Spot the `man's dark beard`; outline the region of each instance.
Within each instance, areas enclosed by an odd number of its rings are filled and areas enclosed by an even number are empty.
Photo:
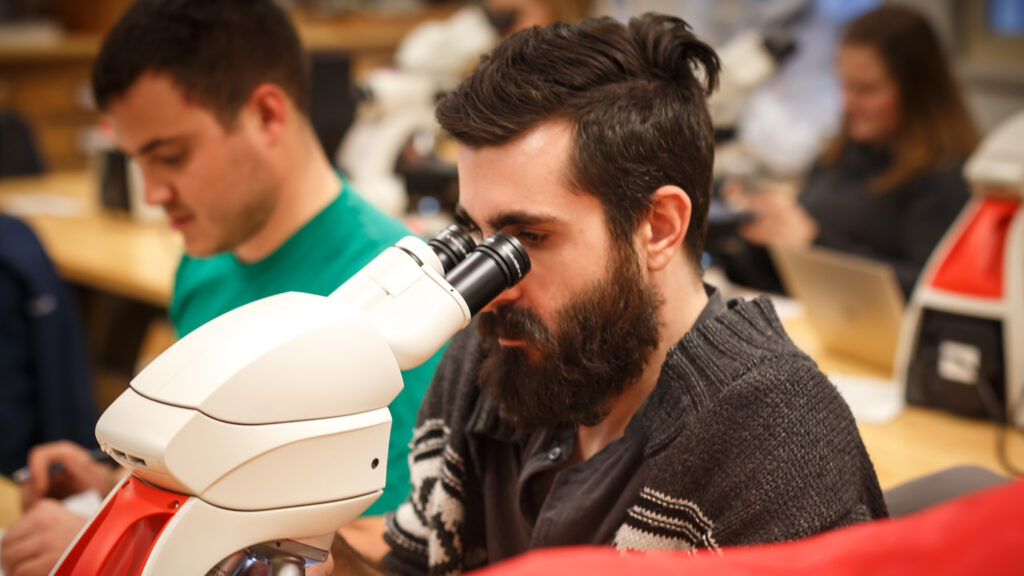
[[[479,385],[497,401],[505,417],[510,419],[520,431],[539,426],[567,423],[588,426],[596,425],[608,415],[615,399],[637,382],[651,353],[658,346],[660,325],[656,314],[662,302],[643,278],[632,245],[617,246],[605,277],[575,296],[559,311],[555,331],[551,330],[531,311],[508,306],[480,315],[478,327],[487,353],[480,370]],[[523,347],[501,347],[497,341],[498,337],[526,342],[535,354],[533,359]]]

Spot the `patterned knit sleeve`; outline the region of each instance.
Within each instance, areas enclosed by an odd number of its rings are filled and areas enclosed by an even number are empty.
[[[432,493],[441,475],[441,458],[448,435],[442,419],[432,417],[416,427],[410,447],[409,462],[412,489],[409,498],[393,512],[386,516],[386,531],[385,538],[391,549],[384,562],[389,572],[397,574],[428,574],[430,533],[428,516]]]
[[[479,353],[474,334],[475,328],[471,326],[452,339],[421,405],[410,446],[409,463],[411,490],[409,498],[393,513],[387,515],[385,539],[392,550],[384,557],[384,566],[391,574],[435,574],[461,571],[463,556],[459,534],[464,517],[463,479],[465,475],[463,430],[476,397],[475,376]]]

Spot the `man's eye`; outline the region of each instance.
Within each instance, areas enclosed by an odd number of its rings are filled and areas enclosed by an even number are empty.
[[[455,223],[466,232],[471,234],[480,232],[479,226],[457,211],[454,216]]]
[[[535,245],[542,243],[547,238],[546,234],[539,233],[525,230],[521,230],[514,235],[523,243]]]
[[[179,166],[184,162],[185,158],[185,154],[177,154],[173,155],[162,156],[158,157],[158,161],[162,164],[168,166],[174,167]]]

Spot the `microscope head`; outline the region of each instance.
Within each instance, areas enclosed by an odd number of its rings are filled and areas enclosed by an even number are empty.
[[[413,368],[434,354],[486,304],[519,281],[530,270],[529,256],[514,237],[500,232],[478,245],[462,230],[450,228],[428,243],[410,236],[389,247],[329,296],[285,292],[248,304],[212,320],[178,341],[133,380],[130,387],[103,413],[96,427],[100,446],[131,472],[114,490],[59,563],[56,574],[135,574],[146,576],[205,573],[213,566],[237,561],[238,551],[269,546],[272,552],[300,563],[324,561],[336,530],[356,517],[378,498],[385,484],[391,417],[387,407],[403,387],[401,371]],[[121,562],[131,562],[132,570],[121,569]]]
[[[1019,200],[1024,199],[1024,112],[1019,112],[1004,123],[992,130],[982,141],[966,163],[963,174],[976,194],[1007,197]]]

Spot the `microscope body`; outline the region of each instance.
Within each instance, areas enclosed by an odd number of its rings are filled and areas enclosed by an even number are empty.
[[[260,300],[221,315],[182,339],[149,365],[99,419],[96,433],[102,448],[132,472],[109,494],[100,511],[81,532],[53,572],[58,575],[162,575],[205,574],[216,565],[222,574],[232,574],[246,559],[239,551],[259,546],[265,555],[282,554],[300,563],[325,561],[336,529],[361,515],[380,495],[385,484],[391,418],[387,406],[402,389],[401,371],[420,365],[471,319],[472,312],[459,292],[446,280],[443,263],[425,242],[410,236],[388,249],[328,297],[289,292]]]

